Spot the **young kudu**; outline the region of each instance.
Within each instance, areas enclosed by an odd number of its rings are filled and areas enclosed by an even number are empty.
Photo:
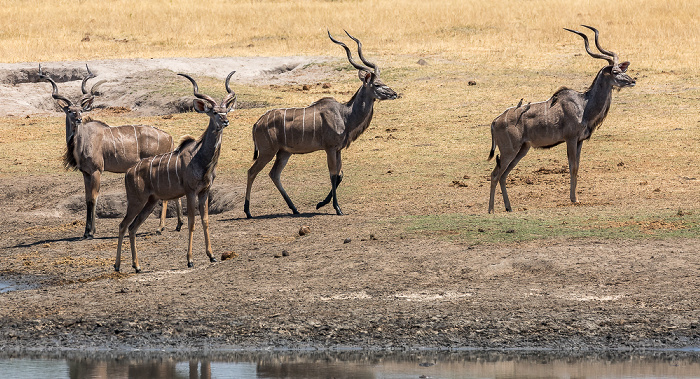
[[[247,218],[252,218],[249,208],[252,184],[258,174],[272,158],[276,158],[269,175],[275,185],[294,214],[299,213],[284,189],[280,180],[281,173],[292,154],[303,154],[321,150],[326,151],[331,183],[331,190],[326,198],[317,204],[318,209],[333,200],[333,206],[338,216],[343,214],[338,204],[336,190],[342,179],[341,150],[347,147],[365,131],[371,122],[375,100],[388,100],[397,98],[397,94],[379,79],[380,70],[377,66],[364,58],[360,41],[346,32],[349,37],[357,43],[359,57],[366,66],[361,65],[353,61],[350,50],[345,44],[334,39],[328,31],[328,36],[332,41],[345,49],[350,64],[358,70],[362,86],[347,103],[343,104],[330,97],[323,98],[305,108],[274,109],[267,112],[254,124],[252,132],[255,149],[254,162],[248,172],[247,184],[244,207]]]
[[[103,122],[89,119],[83,120],[83,113],[91,110],[95,95],[95,90],[102,82],[95,83],[89,93],[86,89],[87,80],[95,77],[86,65],[87,73],[82,82],[81,88],[83,93],[79,105],[75,105],[68,99],[58,93],[58,87],[54,80],[44,74],[39,65],[39,78],[50,82],[53,88],[52,96],[66,115],[66,140],[67,146],[63,161],[65,168],[81,171],[84,179],[87,213],[85,230],[83,238],[93,238],[95,230],[95,210],[100,188],[101,175],[103,171],[123,173],[143,158],[165,153],[173,149],[173,139],[169,134],[154,127],[142,125],[130,125],[111,127]],[[164,202],[158,233],[163,230],[168,202]],[[176,230],[180,230],[182,224],[179,198],[176,202],[178,222]]]
[[[588,37],[579,31],[564,29],[583,37],[587,54],[595,58],[606,60],[609,64],[599,71],[590,87],[583,93],[563,87],[559,90],[547,101],[509,108],[496,118],[491,124],[492,146],[488,160],[492,159],[497,145],[501,155],[496,157],[496,166],[491,175],[490,199],[488,211],[493,214],[496,185],[500,183],[506,211],[512,211],[506,188],[506,178],[509,173],[526,154],[531,147],[540,148],[550,148],[564,142],[566,142],[570,176],[570,200],[577,204],[576,186],[582,143],[589,138],[606,117],[611,103],[613,88],[631,87],[635,85],[635,80],[626,74],[630,62],[619,63],[617,54],[601,48],[598,40],[599,32],[594,27],[582,25],[595,32],[595,45],[602,54],[590,51]]]
[[[168,200],[186,196],[187,202],[189,241],[187,253],[188,267],[193,267],[192,252],[192,242],[195,223],[195,208],[197,199],[204,233],[206,253],[211,262],[217,262],[212,253],[209,236],[208,209],[209,189],[215,177],[215,170],[219,157],[223,130],[229,123],[227,114],[235,104],[236,96],[229,86],[229,82],[235,70],[226,77],[225,86],[228,93],[219,106],[213,98],[199,93],[196,81],[186,74],[177,74],[190,80],[194,88],[194,109],[199,113],[206,113],[210,120],[207,128],[198,140],[190,136],[184,137],[177,149],[168,153],[141,160],[126,172],[125,182],[128,204],[126,216],[120,224],[116,260],[114,267],[116,271],[120,270],[122,240],[128,227],[132,257],[132,265],[137,273],[141,271],[137,256],[135,237],[138,228],[150,214],[158,199]]]

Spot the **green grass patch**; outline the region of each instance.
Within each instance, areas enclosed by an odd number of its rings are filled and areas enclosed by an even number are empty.
[[[631,239],[697,238],[700,234],[700,213],[679,210],[672,213],[663,213],[639,217],[631,215],[611,215],[588,217],[573,215],[565,215],[549,217],[533,217],[527,213],[502,215],[485,215],[445,214],[401,217],[399,221],[404,224],[405,231],[410,234],[465,241],[474,244],[490,244],[523,242],[541,239],[566,238]]]

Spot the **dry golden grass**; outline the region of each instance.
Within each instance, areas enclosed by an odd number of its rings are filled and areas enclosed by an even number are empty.
[[[325,34],[327,28],[336,34],[345,29],[364,39],[366,45],[389,61],[400,55],[434,55],[465,59],[465,64],[484,69],[489,65],[503,66],[512,69],[558,66],[562,56],[581,46],[578,38],[563,31],[561,27],[575,27],[582,23],[597,26],[602,31],[604,44],[634,62],[647,61],[651,69],[691,69],[695,73],[700,41],[700,2],[679,0],[661,2],[652,0],[608,1],[535,0],[475,1],[452,0],[442,1],[407,0],[389,1],[197,1],[175,0],[137,1],[133,0],[28,2],[1,0],[0,5],[0,22],[5,28],[0,37],[0,59],[9,62],[106,59],[130,57],[292,55],[336,55],[337,47],[329,43]]]
[[[568,201],[568,175],[541,175],[539,168],[558,170],[566,166],[565,147],[531,151],[511,174],[510,194],[515,213],[504,214],[499,193],[496,204],[498,222],[544,219],[605,225],[605,221],[621,223],[629,215],[650,215],[646,223],[667,222],[680,210],[700,215],[700,171],[697,158],[700,154],[700,48],[700,1],[573,1],[404,1],[196,2],[175,1],[133,2],[135,1],[27,3],[0,1],[0,19],[7,28],[0,38],[0,51],[5,61],[84,60],[99,58],[190,56],[281,55],[317,54],[338,57],[339,74],[333,84],[331,95],[344,102],[359,85],[355,73],[348,70],[341,50],[326,39],[326,27],[339,35],[344,28],[362,38],[368,57],[381,65],[383,80],[403,95],[402,99],[378,104],[371,128],[343,155],[346,178],[339,192],[345,211],[386,219],[437,214],[484,215],[488,198],[488,176],[495,163],[486,161],[491,142],[488,126],[495,116],[522,98],[532,102],[545,100],[561,85],[584,91],[604,62],[587,56],[580,38],[561,29],[585,23],[599,27],[603,45],[631,62],[630,74],[637,79],[637,86],[614,93],[612,108],[604,124],[583,147],[579,185],[581,207],[572,207]],[[0,124],[0,175],[62,173],[59,159],[64,143],[62,117],[34,117],[30,119],[6,118]],[[219,167],[221,180],[242,187],[252,157],[251,126],[264,110],[248,109],[232,112]],[[309,210],[329,189],[324,153],[293,157],[283,174],[286,188],[300,209]],[[233,85],[239,97],[283,107],[306,105],[326,95],[312,91]],[[175,135],[199,132],[207,123],[205,116],[183,113],[168,119],[157,117],[135,119],[113,115],[98,117],[114,125],[135,122],[155,125]],[[260,175],[254,186],[253,211],[285,213],[287,208],[266,175]],[[221,90],[219,81],[203,79],[200,88]],[[79,182],[79,174],[69,172],[64,175]],[[424,57],[430,64],[422,67],[415,62]],[[456,179],[467,187],[450,186]]]

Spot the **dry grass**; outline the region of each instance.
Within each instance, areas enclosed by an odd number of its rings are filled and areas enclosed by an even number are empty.
[[[27,3],[0,1],[0,18],[4,25],[16,25],[0,37],[0,52],[6,61],[79,60],[126,57],[316,54],[340,57],[341,51],[324,36],[326,27],[339,34],[344,27],[362,38],[369,56],[381,63],[383,80],[403,95],[402,99],[378,104],[372,126],[344,155],[345,180],[339,192],[345,211],[386,219],[436,214],[483,215],[488,198],[488,176],[495,163],[486,161],[491,141],[488,126],[495,116],[524,97],[526,102],[546,100],[562,84],[583,91],[604,62],[586,56],[580,38],[560,29],[584,23],[600,27],[603,45],[632,62],[630,72],[639,85],[613,94],[613,105],[605,123],[584,146],[578,187],[583,206],[573,208],[568,201],[568,174],[546,173],[566,166],[565,147],[530,152],[511,175],[510,191],[515,213],[503,214],[500,194],[496,204],[499,222],[537,220],[596,220],[595,225],[612,225],[631,215],[645,215],[648,225],[672,223],[678,209],[700,215],[700,171],[697,158],[700,154],[700,64],[700,1],[573,2],[569,1],[452,1],[436,2],[414,1],[187,2],[177,0],[146,2],[131,1]],[[0,171],[1,175],[61,172],[59,158],[63,145],[62,117],[6,118],[0,125]],[[242,188],[252,155],[250,127],[264,110],[248,109],[232,113],[219,168],[221,180]],[[286,188],[301,210],[310,210],[329,188],[323,153],[293,157],[283,174]],[[262,87],[235,88],[240,97],[281,107],[306,105],[324,95],[310,91]],[[112,115],[103,120],[116,125],[133,122],[153,124],[177,136],[203,129],[207,121],[201,114],[180,114],[167,119],[158,117],[137,119]],[[266,175],[260,175],[255,185],[253,212],[286,212],[286,207]],[[342,69],[332,87],[334,97],[345,101],[358,86],[355,74]],[[203,81],[201,88],[218,88],[221,83]],[[415,62],[424,57],[430,64],[422,67]],[[450,186],[456,180],[465,186]],[[80,176],[70,172],[71,181]]]
[[[386,1],[194,1],[176,0],[136,1],[132,0],[25,2],[2,0],[0,4],[0,20],[5,30],[0,36],[0,57],[8,62],[105,59],[110,58],[188,56],[224,56],[337,54],[336,46],[329,44],[325,35],[326,27],[337,34],[346,29],[364,38],[366,44],[389,59],[404,54],[463,58],[471,67],[487,68],[486,64],[514,69],[559,66],[561,57],[580,47],[580,40],[561,29],[585,23],[597,26],[603,31],[605,44],[636,63],[648,58],[651,69],[691,69],[699,59],[696,46],[700,45],[700,2],[677,0],[661,2],[650,0],[635,0],[620,2],[598,1],[543,0],[469,1],[458,0],[436,1],[410,0]]]

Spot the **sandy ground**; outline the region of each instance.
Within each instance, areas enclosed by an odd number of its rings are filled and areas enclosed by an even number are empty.
[[[123,274],[112,270],[119,218],[100,218],[95,240],[77,240],[83,231],[82,213],[55,201],[64,193],[78,199],[83,195],[79,183],[65,183],[59,175],[21,180],[0,179],[3,236],[0,248],[0,280],[18,282],[25,289],[0,294],[0,349],[115,348],[328,348],[351,347],[374,348],[523,348],[598,349],[679,348],[699,345],[698,241],[631,241],[559,240],[498,247],[474,246],[432,238],[406,237],[402,229],[357,212],[341,218],[325,211],[292,216],[277,213],[247,221],[239,208],[212,215],[213,248],[219,254],[233,251],[236,258],[210,264],[203,251],[200,228],[195,236],[195,269],[187,269],[185,260],[186,232],[175,232],[173,218],[163,236],[150,232],[158,225],[155,217],[148,219],[138,240],[143,273],[136,275],[130,267],[128,254],[122,259]],[[311,234],[298,236],[301,225],[309,226]],[[241,191],[224,179],[217,184]],[[115,176],[106,186],[116,186],[121,179]],[[29,207],[28,197],[41,199]]]
[[[257,219],[245,220],[241,207],[242,183],[221,175],[212,190],[222,202],[211,217],[213,248],[217,255],[232,251],[235,258],[210,264],[203,251],[200,226],[196,229],[193,270],[185,267],[186,232],[175,232],[172,218],[162,236],[152,233],[158,222],[153,216],[142,226],[138,241],[143,274],[133,274],[127,253],[122,262],[123,273],[113,272],[118,218],[108,218],[107,199],[118,199],[122,176],[106,174],[95,240],[79,240],[84,228],[83,188],[81,180],[67,181],[62,173],[16,178],[0,177],[0,231],[0,282],[12,282],[19,290],[0,293],[0,349],[5,351],[74,349],[307,348],[543,348],[580,350],[678,348],[700,345],[700,298],[698,294],[700,261],[698,240],[551,240],[500,246],[473,246],[428,235],[406,234],[404,228],[389,222],[381,211],[360,211],[347,202],[348,217],[336,217],[329,208],[294,216],[256,205]],[[293,68],[324,58],[300,60],[295,58],[234,60],[131,60],[88,63],[116,89],[127,81],[167,69],[220,77],[246,64],[239,79],[258,82],[322,80],[327,69],[320,65],[306,79]],[[0,92],[1,115],[49,112],[54,104],[46,99],[47,83],[31,83],[33,64],[6,65]],[[82,70],[59,63],[43,65],[47,73],[68,69],[67,77],[82,77]],[[112,106],[133,105],[135,97],[100,100]],[[131,111],[148,113],[148,103]],[[309,226],[310,234],[299,236],[300,227]],[[26,82],[16,78],[26,69]],[[77,88],[78,81],[65,82]]]

